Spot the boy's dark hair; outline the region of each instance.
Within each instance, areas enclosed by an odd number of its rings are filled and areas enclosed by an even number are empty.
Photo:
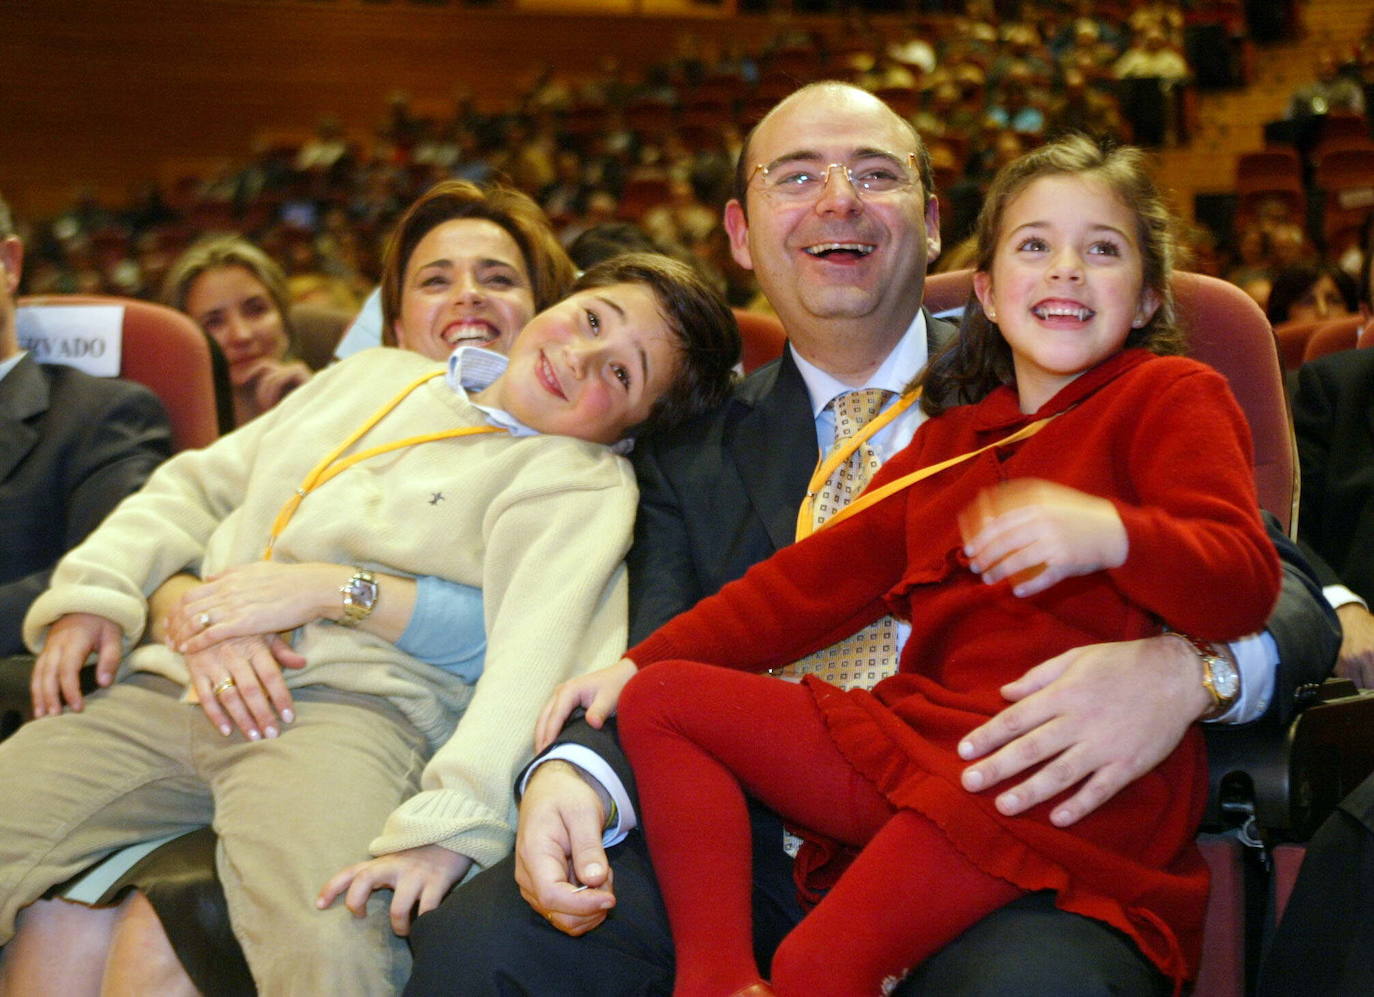
[[[655,401],[646,420],[626,432],[627,437],[666,431],[725,402],[733,384],[733,368],[740,356],[741,343],[736,318],[717,292],[690,266],[661,254],[627,253],[599,263],[585,272],[574,284],[573,292],[625,283],[646,285],[652,290],[679,346],[679,367],[669,389]]]
[[[1144,152],[1131,146],[1112,146],[1076,133],[1040,147],[1010,162],[994,178],[977,221],[975,270],[991,273],[1005,208],[1034,181],[1047,176],[1068,175],[1099,181],[1135,213],[1143,274],[1142,289],[1152,289],[1160,301],[1155,313],[1143,327],[1129,330],[1123,348],[1142,347],[1162,356],[1186,352],[1186,339],[1176,324],[1172,284],[1176,247],[1171,212],[1152,178]],[[916,382],[923,387],[922,409],[932,416],[958,404],[978,402],[999,385],[1010,383],[1014,376],[1011,351],[996,324],[989,320],[976,296],[970,293],[957,337],[932,360]]]

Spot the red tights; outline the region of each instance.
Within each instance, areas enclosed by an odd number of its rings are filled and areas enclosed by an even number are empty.
[[[663,662],[647,668],[627,686],[619,706],[619,730],[635,768],[645,832],[670,921],[676,954],[676,994],[722,997],[759,978],[752,950],[750,825],[745,802],[746,792],[790,821],[863,849],[829,894],[784,939],[772,962],[772,984],[777,994],[850,995],[881,992],[884,981],[897,980],[980,919],[1019,896],[1021,891],[971,865],[927,818],[913,811],[898,811],[844,759],[827,734],[822,716],[805,688],[778,679],[689,662]]]

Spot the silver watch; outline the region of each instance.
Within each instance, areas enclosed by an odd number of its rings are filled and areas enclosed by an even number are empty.
[[[337,622],[348,627],[355,627],[370,615],[373,610],[379,594],[379,588],[373,573],[365,569],[357,568],[347,583],[340,587],[343,606],[343,617]]]

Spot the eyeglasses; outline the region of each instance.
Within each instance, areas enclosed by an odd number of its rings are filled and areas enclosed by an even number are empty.
[[[856,164],[832,163],[823,167],[790,161],[756,164],[749,178],[751,183],[755,174],[761,177],[761,188],[768,195],[786,200],[807,201],[818,197],[828,184],[832,171],[839,169],[859,196],[879,196],[908,190],[914,183],[913,172],[916,166],[916,153],[907,153],[905,168],[895,156],[881,155],[868,157]]]

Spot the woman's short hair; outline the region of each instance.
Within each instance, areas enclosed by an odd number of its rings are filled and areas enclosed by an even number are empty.
[[[204,272],[229,267],[242,267],[263,285],[279,313],[288,341],[287,354],[294,357],[296,350],[296,334],[290,314],[290,301],[285,276],[281,267],[260,248],[240,236],[229,234],[209,235],[192,244],[171,266],[164,281],[161,297],[163,303],[185,313],[191,285]]]
[[[1036,149],[1008,163],[993,180],[976,223],[975,270],[990,274],[1007,205],[1034,181],[1046,176],[1066,175],[1082,177],[1104,183],[1136,217],[1136,237],[1141,253],[1143,276],[1142,289],[1154,290],[1160,305],[1142,328],[1129,330],[1124,347],[1142,347],[1159,354],[1178,354],[1186,351],[1186,339],[1176,323],[1172,283],[1177,248],[1172,216],[1150,172],[1146,155],[1137,148],[1099,142],[1080,134],[1072,134]],[[932,415],[956,404],[979,401],[993,389],[1014,379],[1011,351],[996,324],[988,318],[976,296],[970,294],[957,338],[932,360],[918,380],[923,386],[922,408]]]
[[[410,257],[421,240],[437,226],[455,219],[489,220],[507,232],[520,250],[529,277],[536,312],[564,297],[575,276],[574,266],[554,234],[542,209],[527,195],[513,188],[497,185],[483,187],[468,181],[450,180],[435,184],[404,212],[387,239],[384,250],[382,284],[383,342],[395,346],[394,325],[400,316],[403,282]]]
[[[679,364],[671,386],[655,401],[646,419],[626,433],[627,437],[666,431],[725,402],[734,381],[733,368],[740,358],[741,340],[735,316],[718,293],[691,266],[658,253],[626,253],[594,265],[577,279],[573,292],[620,284],[646,285],[657,299],[661,313],[675,335]]]

